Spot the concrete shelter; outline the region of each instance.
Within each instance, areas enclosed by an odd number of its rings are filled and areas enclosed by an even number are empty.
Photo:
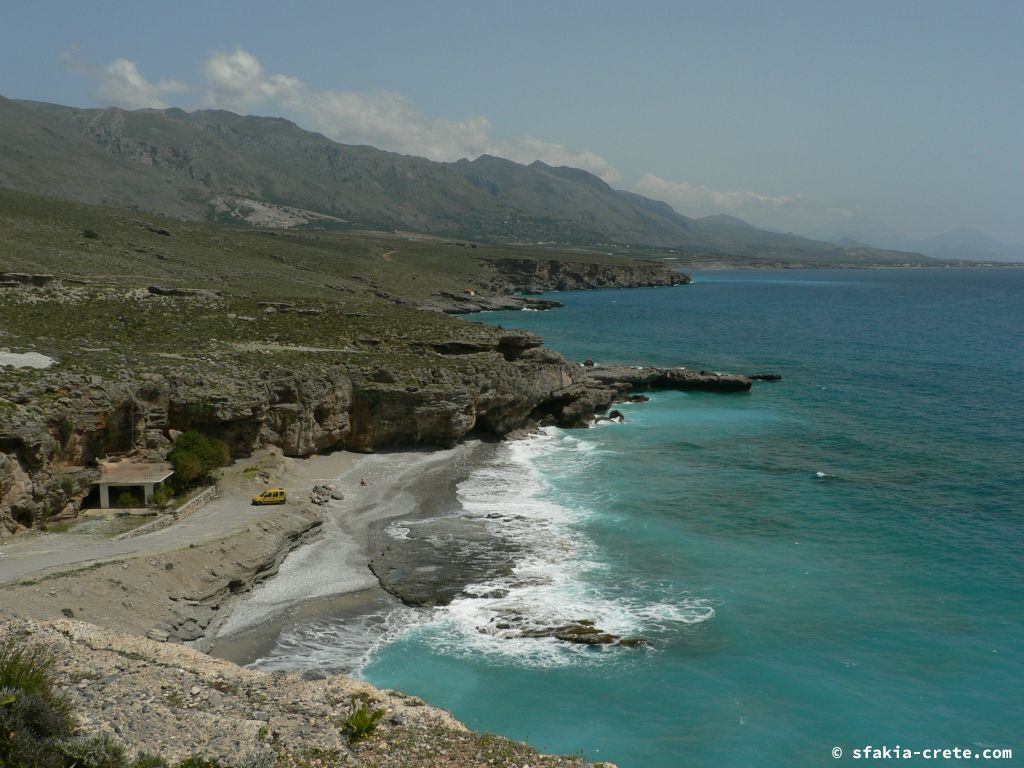
[[[115,462],[105,462],[101,464],[101,478],[93,483],[99,487],[100,505],[103,509],[110,509],[110,487],[142,487],[146,504],[151,502],[156,487],[168,479],[174,471],[171,465],[165,462],[145,463],[122,460]]]

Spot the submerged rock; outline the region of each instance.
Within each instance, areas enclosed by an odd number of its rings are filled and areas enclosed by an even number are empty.
[[[619,636],[602,631],[589,622],[576,622],[559,626],[525,630],[519,633],[517,637],[528,638],[542,638],[549,637],[576,644],[591,645],[610,645],[619,640]]]
[[[524,638],[552,638],[566,642],[590,646],[605,645],[619,645],[627,647],[639,647],[649,645],[649,641],[641,637],[620,638],[620,636],[601,630],[590,620],[578,620],[568,624],[552,627],[546,627],[524,630],[510,636]],[[497,624],[497,629],[510,629],[511,625],[506,622]]]
[[[405,539],[393,541],[371,560],[369,566],[384,589],[409,606],[444,606],[465,593],[467,586],[487,582],[512,575],[519,547],[506,539],[495,536],[494,529],[483,520],[461,517],[446,517],[418,522],[410,527]]]

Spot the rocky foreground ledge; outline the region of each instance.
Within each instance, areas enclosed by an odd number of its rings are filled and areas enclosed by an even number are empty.
[[[47,645],[57,656],[56,687],[69,701],[83,733],[109,732],[133,754],[143,751],[177,761],[196,754],[231,764],[255,753],[274,752],[278,768],[317,766],[400,766],[409,768],[517,766],[579,768],[615,768],[609,764],[594,764],[577,757],[544,756],[527,745],[496,736],[471,732],[447,712],[395,691],[378,689],[349,677],[258,672],[215,659],[186,647],[113,632],[82,622],[63,620],[45,622],[18,620],[0,624],[0,640],[12,636],[18,643]],[[377,729],[366,739],[353,742],[341,727],[356,701],[386,711]]]

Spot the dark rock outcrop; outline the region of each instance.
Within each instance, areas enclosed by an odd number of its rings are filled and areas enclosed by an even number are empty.
[[[692,280],[688,275],[667,269],[662,263],[640,261],[629,265],[574,262],[552,259],[512,258],[508,257],[489,261],[510,289],[527,293],[538,293],[555,290],[561,291],[602,288],[652,287],[687,284]]]
[[[511,542],[495,535],[493,528],[482,520],[460,517],[445,517],[411,524],[406,539],[394,541],[370,561],[370,568],[384,589],[409,606],[444,606],[462,594],[468,585],[512,575],[518,548]]]
[[[682,368],[637,367],[621,366],[595,367],[586,369],[586,378],[594,385],[612,388],[623,395],[636,390],[665,390],[723,392],[738,392],[749,391],[753,383],[749,377],[732,374],[725,374],[703,370],[698,371]]]
[[[17,272],[0,272],[0,287],[51,287],[60,284],[60,280],[53,275],[49,274],[19,273]]]

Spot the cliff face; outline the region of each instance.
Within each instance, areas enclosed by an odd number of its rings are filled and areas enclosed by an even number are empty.
[[[108,453],[136,453],[154,460],[165,456],[175,433],[193,429],[226,441],[233,455],[240,458],[265,445],[279,446],[287,455],[301,457],[329,449],[371,451],[378,448],[427,444],[451,446],[473,431],[499,436],[528,423],[532,415],[582,388],[583,370],[540,346],[539,338],[519,336],[513,346],[500,336],[492,346],[480,345],[471,352],[458,351],[459,369],[429,364],[445,356],[427,355],[418,369],[391,369],[384,363],[369,371],[336,365],[310,371],[275,370],[253,378],[206,375],[123,374],[118,381],[105,381],[96,377],[74,380],[69,376],[50,386],[62,395],[40,408],[40,393],[21,393],[24,404],[0,399],[6,417],[0,423],[0,534],[6,534],[54,516],[75,514],[96,476],[95,461]]]
[[[668,270],[662,264],[654,262],[636,262],[632,264],[610,264],[575,262],[556,259],[500,258],[491,262],[511,289],[531,293],[538,293],[554,290],[576,290],[585,289],[670,286],[689,283],[691,279],[688,275]]]

